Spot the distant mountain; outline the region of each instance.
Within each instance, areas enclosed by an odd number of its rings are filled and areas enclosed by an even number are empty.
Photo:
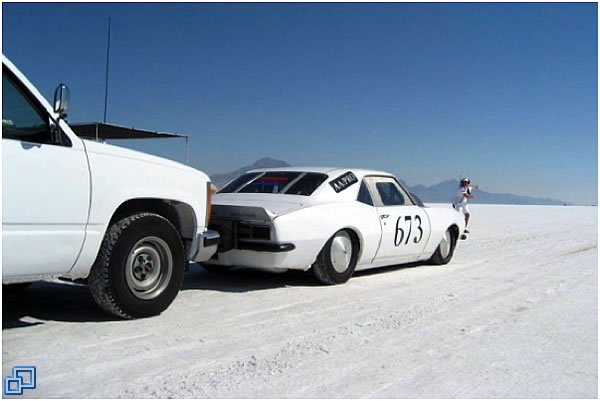
[[[537,198],[506,193],[494,193],[478,190],[475,193],[476,197],[469,201],[470,203],[491,204],[509,204],[532,205],[570,205],[569,203],[553,199],[545,198]],[[406,184],[403,180],[399,181],[411,192],[417,195],[423,202],[436,203],[451,203],[459,184],[459,180],[447,180],[435,185],[429,186],[418,185],[410,186]],[[218,188],[222,188],[227,183],[251,169],[264,168],[290,167],[291,165],[287,162],[266,157],[257,161],[252,165],[243,167],[231,172],[211,175],[211,180]]]
[[[216,174],[210,176],[212,183],[216,185],[219,189],[221,188],[230,181],[236,178],[244,173],[249,170],[261,168],[269,168],[288,167],[292,165],[284,161],[272,159],[272,158],[265,157],[258,160],[251,165],[242,167],[234,171],[224,173]]]
[[[474,192],[476,197],[470,200],[469,203],[492,204],[509,204],[532,205],[571,205],[563,201],[547,198],[537,198],[506,193],[494,193],[478,190]],[[423,202],[440,203],[451,203],[459,184],[459,180],[448,180],[441,183],[427,187],[422,185],[408,186],[409,191],[417,195]]]

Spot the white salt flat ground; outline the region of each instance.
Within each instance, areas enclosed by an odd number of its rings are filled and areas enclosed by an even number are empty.
[[[171,307],[159,317],[135,321],[111,320],[97,310],[86,287],[49,283],[33,285],[19,301],[3,299],[2,375],[9,375],[12,365],[37,365],[37,389],[25,391],[25,397],[195,397],[270,397],[487,398],[598,398],[598,342],[597,207],[576,207],[472,205],[472,233],[468,241],[461,241],[451,264],[443,267],[424,265],[398,266],[358,274],[343,286],[319,287],[310,275],[296,273],[272,274],[241,269],[222,275],[207,272],[195,264],[185,278],[184,287]]]

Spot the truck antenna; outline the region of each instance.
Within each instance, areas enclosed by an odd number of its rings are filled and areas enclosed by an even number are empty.
[[[105,86],[104,109],[104,115],[103,122],[106,123],[107,109],[108,92],[109,72],[109,59],[110,45],[111,19],[109,16],[108,21],[108,37],[107,41],[106,62],[106,71]]]

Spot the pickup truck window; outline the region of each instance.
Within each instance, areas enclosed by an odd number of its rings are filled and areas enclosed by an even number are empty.
[[[2,134],[3,138],[12,139],[35,143],[52,143],[48,121],[37,109],[23,92],[3,70],[2,97]]]

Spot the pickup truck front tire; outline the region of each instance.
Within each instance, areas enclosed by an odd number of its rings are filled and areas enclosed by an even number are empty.
[[[151,213],[139,213],[119,220],[111,225],[105,235],[99,253],[91,271],[88,282],[92,294],[96,302],[104,311],[122,318],[137,318],[158,315],[168,307],[177,295],[182,283],[186,261],[183,243],[177,230],[168,220],[159,215]]]

